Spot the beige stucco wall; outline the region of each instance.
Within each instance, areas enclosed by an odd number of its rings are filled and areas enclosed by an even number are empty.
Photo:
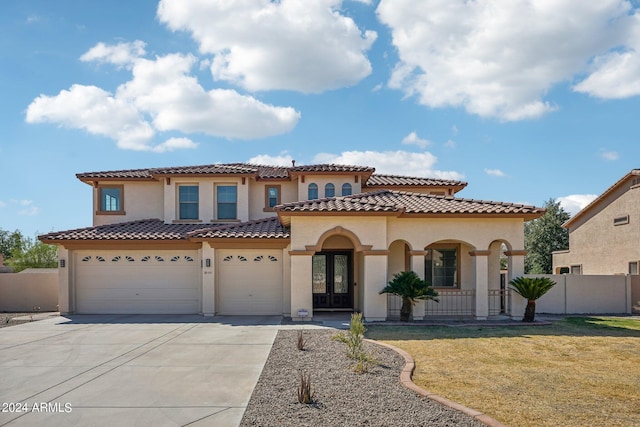
[[[272,211],[265,211],[266,201],[265,187],[275,185],[280,186],[281,190],[281,203],[288,203],[297,201],[297,182],[285,181],[260,181],[250,180],[249,197],[249,218],[252,220],[270,217],[277,215]]]
[[[631,282],[631,289],[632,311],[634,313],[640,313],[640,275],[630,276]]]
[[[328,182],[334,184],[335,188],[335,196],[342,196],[342,184],[349,183],[352,187],[352,194],[357,194],[361,192],[361,184],[362,180],[360,176],[356,183],[354,175],[305,175],[305,181],[304,183],[298,178],[298,195],[297,193],[298,200],[308,200],[308,185],[314,183],[318,185],[318,198],[325,198],[325,186]]]
[[[527,275],[527,277],[547,277],[556,282],[553,288],[536,302],[536,309],[537,313],[561,314],[626,314],[631,313],[632,296],[631,291],[631,276],[615,275],[569,275]],[[520,296],[514,293],[514,298],[521,300]]]
[[[18,273],[6,273],[0,274],[0,311],[15,312],[48,311],[58,311],[58,269],[28,269]]]
[[[640,258],[640,186],[630,187],[630,184],[622,186],[593,208],[593,211],[572,225],[569,231],[570,252],[563,252],[555,253],[553,257],[554,273],[560,267],[575,265],[582,265],[582,274],[627,274],[629,270],[629,262],[638,262]],[[629,215],[629,224],[614,226],[613,219],[619,217]]]
[[[249,221],[249,180],[245,178],[245,184],[242,184],[242,177],[197,178],[183,177],[185,178],[172,178],[170,185],[164,185],[164,219],[166,223],[171,223],[178,219],[178,186],[186,184],[198,185],[199,193],[199,221],[203,223],[219,222],[217,218],[215,198],[215,185],[237,185],[237,221]]]
[[[143,219],[155,218],[162,219],[164,215],[163,212],[163,194],[162,183],[158,182],[140,182],[125,181],[121,182],[109,182],[109,185],[124,185],[124,207],[125,215],[96,214],[99,205],[98,194],[98,188],[93,188],[93,223],[95,226]]]

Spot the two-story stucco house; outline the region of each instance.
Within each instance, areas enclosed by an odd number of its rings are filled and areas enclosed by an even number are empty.
[[[563,273],[597,275],[624,274],[638,275],[639,271],[640,253],[640,169],[633,169],[565,223],[563,226],[569,230],[569,250],[553,252],[553,265],[554,273],[559,274]]]
[[[428,279],[439,291],[463,292],[472,298],[472,314],[481,319],[490,315],[490,293],[500,287],[500,249],[506,245],[510,277],[523,274],[523,222],[541,216],[544,209],[516,204],[462,199],[454,196],[467,185],[460,181],[379,175],[370,167],[321,164],[285,167],[244,164],[216,164],[212,165],[82,173],[76,176],[93,188],[93,227],[50,233],[39,237],[43,242],[59,245],[59,305],[62,313],[200,313],[204,315],[236,315],[269,314],[308,320],[320,310],[358,310],[369,320],[383,320],[389,316],[388,296],[378,294],[393,274],[410,268]]]

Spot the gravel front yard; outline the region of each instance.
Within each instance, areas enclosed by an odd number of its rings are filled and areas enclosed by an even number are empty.
[[[403,359],[393,351],[373,344],[365,343],[365,348],[372,353],[380,364],[364,374],[357,374],[351,369],[352,361],[345,356],[345,345],[330,338],[337,332],[333,330],[305,330],[306,351],[298,351],[296,345],[298,332],[294,330],[280,330],[277,336],[261,376],[251,398],[243,419],[241,426],[443,426],[468,426],[479,427],[484,425],[471,417],[420,396],[402,386],[399,380],[400,371],[404,364]],[[297,390],[300,380],[299,375],[301,371],[311,374],[312,387],[315,391],[315,403],[309,405],[297,403]]]

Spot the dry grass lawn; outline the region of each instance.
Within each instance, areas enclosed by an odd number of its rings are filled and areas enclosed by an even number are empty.
[[[560,320],[550,326],[484,327],[403,327],[371,326],[366,337],[387,342],[409,352],[417,362],[413,381],[427,390],[483,412],[508,425],[521,427],[534,426],[640,426],[640,319],[591,317]]]

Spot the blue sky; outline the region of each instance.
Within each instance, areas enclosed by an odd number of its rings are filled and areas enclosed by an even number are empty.
[[[543,205],[548,198],[558,199],[573,213],[637,165],[640,154],[640,7],[637,2],[614,0],[511,1],[315,0],[245,1],[145,0],[129,1],[9,0],[0,4],[0,169],[0,229],[19,230],[28,235],[91,225],[91,188],[75,179],[76,172],[228,162],[255,162],[276,164],[332,162],[375,166],[378,172],[460,179],[470,183],[459,197]]]

